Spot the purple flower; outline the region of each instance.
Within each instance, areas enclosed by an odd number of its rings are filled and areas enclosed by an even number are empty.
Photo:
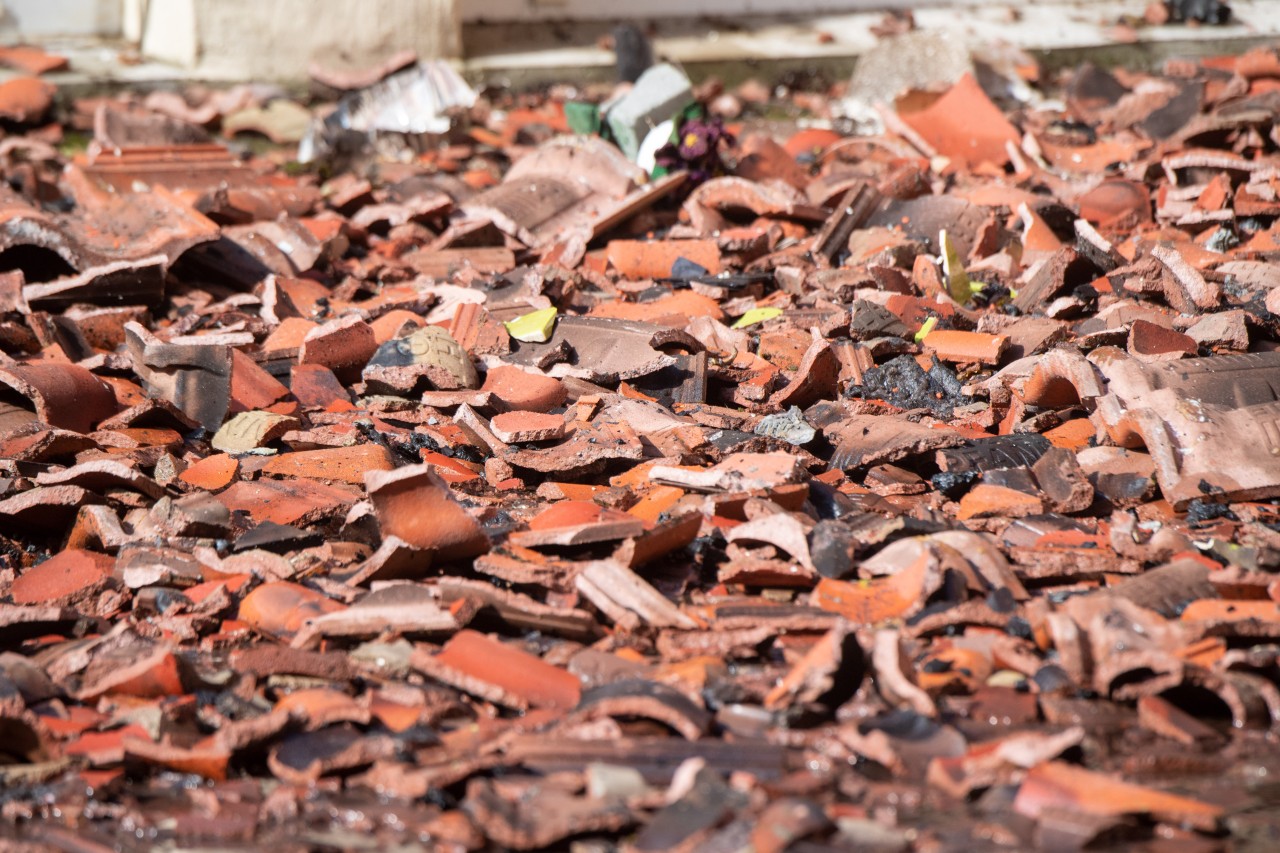
[[[687,120],[681,124],[675,141],[658,150],[655,155],[656,164],[670,171],[683,170],[688,171],[693,182],[701,182],[723,172],[723,165],[720,158],[720,141],[732,142],[732,138],[725,130],[719,119],[694,119]]]

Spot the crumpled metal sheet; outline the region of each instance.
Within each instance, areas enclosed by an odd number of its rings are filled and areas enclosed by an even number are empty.
[[[332,140],[344,131],[353,131],[370,136],[382,133],[413,134],[445,134],[452,125],[451,111],[469,108],[475,103],[476,94],[446,60],[435,60],[418,63],[385,78],[372,86],[344,96],[330,115],[313,125],[299,146],[298,162],[308,163],[324,157],[332,145]]]

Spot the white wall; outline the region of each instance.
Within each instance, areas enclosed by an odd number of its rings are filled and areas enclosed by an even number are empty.
[[[460,25],[456,17],[454,0],[148,0],[141,28],[143,55],[187,66],[209,75],[243,79],[302,78],[311,60],[333,67],[373,65],[397,50],[413,49],[423,58],[459,56],[461,49]]]
[[[729,18],[747,15],[776,15],[850,12],[941,4],[951,0],[818,0],[647,0],[640,2],[633,0],[458,0],[463,22],[505,22],[529,20],[614,20],[704,16]],[[971,3],[979,3],[985,0],[967,0]]]
[[[121,33],[121,0],[4,0],[6,28],[26,39],[53,36],[92,36],[115,37]]]

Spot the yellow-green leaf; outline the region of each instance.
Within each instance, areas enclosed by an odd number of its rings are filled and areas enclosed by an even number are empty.
[[[757,307],[749,310],[736,321],[731,328],[738,329],[745,328],[758,323],[781,316],[783,312],[782,308],[770,307]]]
[[[965,271],[957,249],[944,228],[940,233],[939,241],[942,249],[942,255],[943,269],[950,295],[957,303],[964,304],[968,302],[972,294],[970,282]]]
[[[929,333],[933,330],[937,323],[937,317],[931,316],[924,322],[919,330],[915,333],[914,338],[916,343],[922,342]]]
[[[548,341],[554,328],[558,310],[553,306],[526,314],[509,321],[504,324],[512,338],[522,342],[535,343],[542,343]]]

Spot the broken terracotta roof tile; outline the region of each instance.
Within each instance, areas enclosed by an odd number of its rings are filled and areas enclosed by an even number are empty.
[[[240,602],[238,618],[255,629],[270,636],[289,638],[303,628],[306,622],[319,616],[342,609],[341,604],[305,587],[289,582],[272,582],[257,587]]]
[[[984,162],[1002,166],[1009,162],[1008,147],[1018,147],[1018,131],[987,96],[971,74],[964,74],[951,88],[923,109],[904,111],[899,105],[899,113],[904,121],[941,154],[965,165],[976,166]]]
[[[680,610],[640,577],[628,568],[611,559],[592,562],[578,574],[576,584],[581,593],[622,627],[633,628],[645,624],[662,627],[695,628],[698,622]]]
[[[241,480],[218,494],[216,499],[232,512],[243,512],[256,523],[268,521],[280,524],[311,524],[330,519],[343,514],[358,496],[352,491],[307,480],[298,480],[286,483],[272,480],[249,482]]]
[[[318,364],[297,364],[292,366],[290,373],[289,391],[304,408],[325,408],[337,401],[350,399],[349,393],[329,368]]]
[[[0,368],[0,382],[25,399],[35,418],[49,425],[79,432],[89,432],[99,422],[116,413],[115,396],[107,385],[84,368],[68,364],[14,364]],[[14,408],[13,403],[6,403],[6,408]]]
[[[307,332],[300,345],[298,359],[300,364],[317,364],[328,368],[341,378],[352,382],[373,356],[377,346],[372,329],[356,315],[348,315],[314,328]]]
[[[488,700],[516,709],[547,708],[566,711],[577,705],[581,694],[581,685],[576,677],[525,652],[470,630],[462,630],[450,639],[436,655],[421,649],[415,650],[411,665],[432,677]]]
[[[758,216],[768,216],[812,222],[822,222],[828,217],[824,209],[808,204],[800,194],[789,187],[756,182],[736,177],[720,177],[706,182],[691,193],[684,206],[695,232],[705,235],[724,230],[729,224],[724,214],[733,209],[746,209]]]
[[[39,487],[20,492],[0,501],[0,525],[11,530],[38,531],[42,533],[63,532],[72,521],[81,506],[104,503],[104,499],[79,486],[68,485]]]
[[[157,483],[124,463],[108,459],[101,459],[80,463],[60,472],[47,472],[36,477],[36,482],[41,485],[50,486],[69,484],[81,486],[103,495],[114,489],[124,489],[135,490],[156,500],[165,495],[165,490]]]
[[[212,454],[185,468],[179,475],[179,479],[191,485],[211,492],[218,491],[228,486],[236,479],[240,469],[240,462],[231,454]]]
[[[102,554],[79,550],[68,549],[57,554],[39,565],[25,571],[12,585],[10,594],[15,604],[72,604],[105,588],[115,561]]]
[[[123,303],[147,306],[155,305],[163,299],[165,270],[169,259],[163,256],[154,256],[137,260],[121,261],[90,267],[76,275],[25,285],[22,290],[23,299],[32,310],[54,310],[65,309],[75,304],[96,304],[117,305]]]
[[[53,123],[0,144],[8,195],[0,207],[0,381],[0,712],[13,732],[4,808],[35,844],[73,841],[37,823],[49,791],[93,789],[75,843],[119,846],[122,825],[199,844],[264,845],[299,831],[320,846],[432,844],[468,849],[619,845],[640,849],[910,848],[1237,844],[1263,824],[1258,791],[1227,771],[1239,753],[1251,779],[1279,761],[1264,734],[1280,709],[1274,662],[1278,628],[1275,322],[1280,303],[1276,141],[1269,136],[1275,53],[1170,62],[1159,73],[1082,67],[1059,81],[988,50],[978,77],[966,48],[953,71],[865,115],[870,134],[794,128],[836,114],[833,92],[755,81],[726,95],[714,81],[694,89],[672,67],[640,79],[630,99],[668,78],[707,110],[674,130],[677,152],[714,135],[719,164],[652,177],[599,135],[564,136],[610,106],[608,86],[471,92],[434,62],[371,78],[324,125],[329,134],[352,108],[415,114],[442,92],[475,97],[460,133],[320,139],[336,160],[295,172],[286,149],[195,141],[306,111],[257,86],[73,99],[66,127],[96,139],[68,163]],[[908,67],[910,40],[862,61]],[[162,797],[177,773],[207,780]]]
[[[925,336],[922,343],[926,351],[934,353],[943,361],[956,362],[973,362],[990,365],[998,365],[1010,339],[1005,336],[952,330],[936,330]]]
[[[609,243],[606,250],[610,264],[622,275],[631,279],[661,279],[673,276],[673,265],[680,259],[695,264],[705,270],[705,274],[715,275],[721,271],[720,251],[715,240],[648,241],[626,241],[616,240]]]
[[[564,418],[558,415],[521,411],[513,411],[496,415],[489,423],[496,436],[502,441],[508,443],[540,442],[564,438],[566,427]]]
[[[249,356],[239,350],[232,350],[232,374],[230,392],[231,400],[230,411],[235,413],[257,409],[270,409],[289,394],[289,388],[275,378]]]
[[[125,325],[126,343],[133,365],[149,396],[160,397],[170,402],[186,415],[208,430],[215,431],[221,426],[230,404],[232,361],[230,346],[218,343],[204,344],[196,341],[166,342],[155,337],[139,323],[131,322]]]
[[[627,513],[606,509],[588,501],[560,501],[529,520],[529,530],[514,534],[509,541],[520,547],[535,547],[541,545],[577,545],[603,541],[612,541],[637,535],[643,531],[643,523]]]
[[[640,438],[628,423],[604,423],[598,426],[578,425],[564,442],[542,449],[510,447],[501,452],[501,459],[515,467],[545,473],[576,476],[600,470],[613,461],[636,461],[644,457],[644,447]]]
[[[429,592],[418,587],[402,584],[383,587],[364,596],[346,609],[338,610],[310,619],[294,637],[292,643],[295,647],[308,648],[333,640],[372,639],[386,635],[419,636],[446,635],[457,631],[459,624],[454,614],[442,608],[432,600]]]
[[[0,64],[37,76],[44,73],[66,69],[70,65],[67,57],[48,52],[38,46],[27,44],[18,44],[5,47],[0,53]]]
[[[552,336],[544,343],[512,342],[511,361],[518,365],[553,369],[553,374],[582,375],[596,382],[632,379],[653,373],[675,363],[674,358],[657,348],[664,330],[656,325],[635,321],[593,317],[566,317],[557,319]],[[543,360],[567,347],[571,358],[555,358],[551,363],[543,364]],[[564,366],[556,362],[568,361]]]
[[[445,482],[426,465],[402,467],[391,471],[367,473],[365,482],[383,534],[396,537],[414,547],[431,551],[442,560],[453,560],[474,557],[487,551],[490,545],[488,537],[476,521],[456,499]]]
[[[283,453],[273,457],[260,469],[266,474],[282,477],[303,477],[325,481],[334,481],[358,485],[363,484],[367,473],[375,471],[390,471],[396,462],[390,451],[376,444],[363,444],[354,446]]]
[[[1220,807],[1193,799],[1117,780],[1109,776],[1061,762],[1048,762],[1031,769],[1019,789],[1013,806],[1019,813],[1035,818],[1050,809],[1066,809],[1099,815],[1146,814],[1207,829],[1214,828],[1222,811]]]
[[[33,77],[17,77],[0,84],[0,117],[19,123],[28,123],[43,118],[52,105],[56,87]]]

